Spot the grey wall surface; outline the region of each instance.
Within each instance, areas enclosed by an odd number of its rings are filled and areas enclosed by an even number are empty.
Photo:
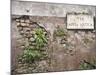
[[[64,17],[67,15],[65,14],[69,12],[73,12],[82,13],[83,12],[88,13],[95,16],[95,14],[96,8],[95,10],[96,7],[95,6],[85,5],[75,5],[67,4],[53,3],[39,2],[26,1],[16,0],[12,0],[11,3],[11,11],[12,15],[25,15],[40,16],[53,16],[60,17]]]

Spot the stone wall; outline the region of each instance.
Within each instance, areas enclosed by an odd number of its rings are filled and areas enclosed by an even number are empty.
[[[67,4],[69,5],[63,4],[47,3],[43,3],[33,2],[35,3],[30,2],[16,1],[12,1],[12,13],[11,32],[11,43],[12,63],[12,72],[19,73],[24,73],[47,72],[58,71],[62,71],[75,70],[80,69],[80,63],[84,61],[93,62],[95,59],[96,61],[96,29],[88,30],[68,30],[66,27],[66,16],[67,12],[77,12],[81,13],[83,12],[88,13],[94,16],[95,17],[95,6],[73,5]],[[34,36],[33,32],[35,28],[36,29],[38,28],[42,28],[47,34],[48,42],[47,46],[44,50],[44,52],[48,55],[48,59],[46,60],[39,61],[35,66],[34,63],[29,65],[30,64],[25,64],[19,63],[17,57],[22,54],[25,48],[25,47],[30,46],[32,49],[34,46]],[[95,22],[95,18],[94,19]]]
[[[45,50],[49,57],[48,60],[43,61],[39,62],[42,67],[41,66],[41,70],[35,69],[30,72],[40,72],[57,71],[72,70],[79,69],[79,68],[81,61],[85,60],[91,62],[94,60],[95,60],[96,46],[95,39],[95,30],[67,30],[66,27],[65,18],[57,17],[48,17],[30,16],[13,16],[12,26],[13,27],[12,30],[12,59],[16,61],[13,61],[14,64],[18,65],[17,56],[23,53],[24,48],[28,46],[34,47],[32,41],[34,41],[33,34],[32,36],[32,31],[36,28],[41,27],[47,31],[48,33],[49,40],[48,41],[48,46]],[[27,73],[29,72],[28,70],[30,69],[19,69],[20,67],[15,70],[19,73]],[[61,36],[57,35],[56,30],[58,33],[58,27],[62,29],[60,30],[64,30],[64,35]],[[13,24],[13,22],[14,22],[16,23]],[[43,68],[44,66],[44,70]],[[26,71],[23,71],[24,70]]]

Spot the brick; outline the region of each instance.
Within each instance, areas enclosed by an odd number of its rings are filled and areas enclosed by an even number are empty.
[[[17,26],[20,26],[20,24],[21,23],[17,22]]]
[[[25,23],[21,23],[21,26],[26,26],[26,24]]]
[[[30,23],[30,20],[25,20],[26,23]]]
[[[24,22],[23,18],[22,20],[21,18],[20,22]]]
[[[17,19],[16,18],[16,22],[19,22],[21,20]]]

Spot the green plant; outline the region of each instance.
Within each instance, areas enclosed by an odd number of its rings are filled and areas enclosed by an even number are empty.
[[[42,30],[44,29],[39,28],[34,30],[34,34],[35,42],[34,40],[35,46],[34,44],[33,48],[30,48],[30,46],[26,47],[22,55],[21,54],[21,58],[18,60],[21,60],[22,62],[31,63],[38,60],[45,59],[43,58],[47,57],[45,53],[44,55],[44,51],[43,53],[41,50],[47,42],[47,39],[44,31]],[[22,61],[22,60],[23,60],[24,61]]]
[[[31,63],[36,60],[40,60],[40,58],[42,55],[39,51],[35,50],[24,50],[24,52],[22,58],[23,58],[25,62],[27,62]]]
[[[55,35],[61,37],[66,35],[64,30],[60,28],[59,28],[55,31]]]
[[[22,58],[24,62],[31,63],[37,60],[43,59],[40,57],[44,57],[45,55],[41,52],[38,50],[33,49],[29,48],[26,48],[23,53],[21,57],[22,57],[21,60]]]
[[[92,39],[91,41],[90,39],[85,37],[83,40],[85,44],[92,43]]]
[[[96,67],[95,62],[93,63],[88,62],[84,60],[80,65],[80,69],[88,70],[89,69],[95,69]]]
[[[37,30],[36,28],[34,35],[36,44],[36,48],[39,49],[47,43],[47,39],[45,34],[43,30],[44,29],[39,28]]]

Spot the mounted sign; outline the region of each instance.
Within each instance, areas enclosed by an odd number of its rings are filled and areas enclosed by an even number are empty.
[[[68,14],[67,17],[67,29],[94,29],[94,23],[93,16],[85,14]]]

